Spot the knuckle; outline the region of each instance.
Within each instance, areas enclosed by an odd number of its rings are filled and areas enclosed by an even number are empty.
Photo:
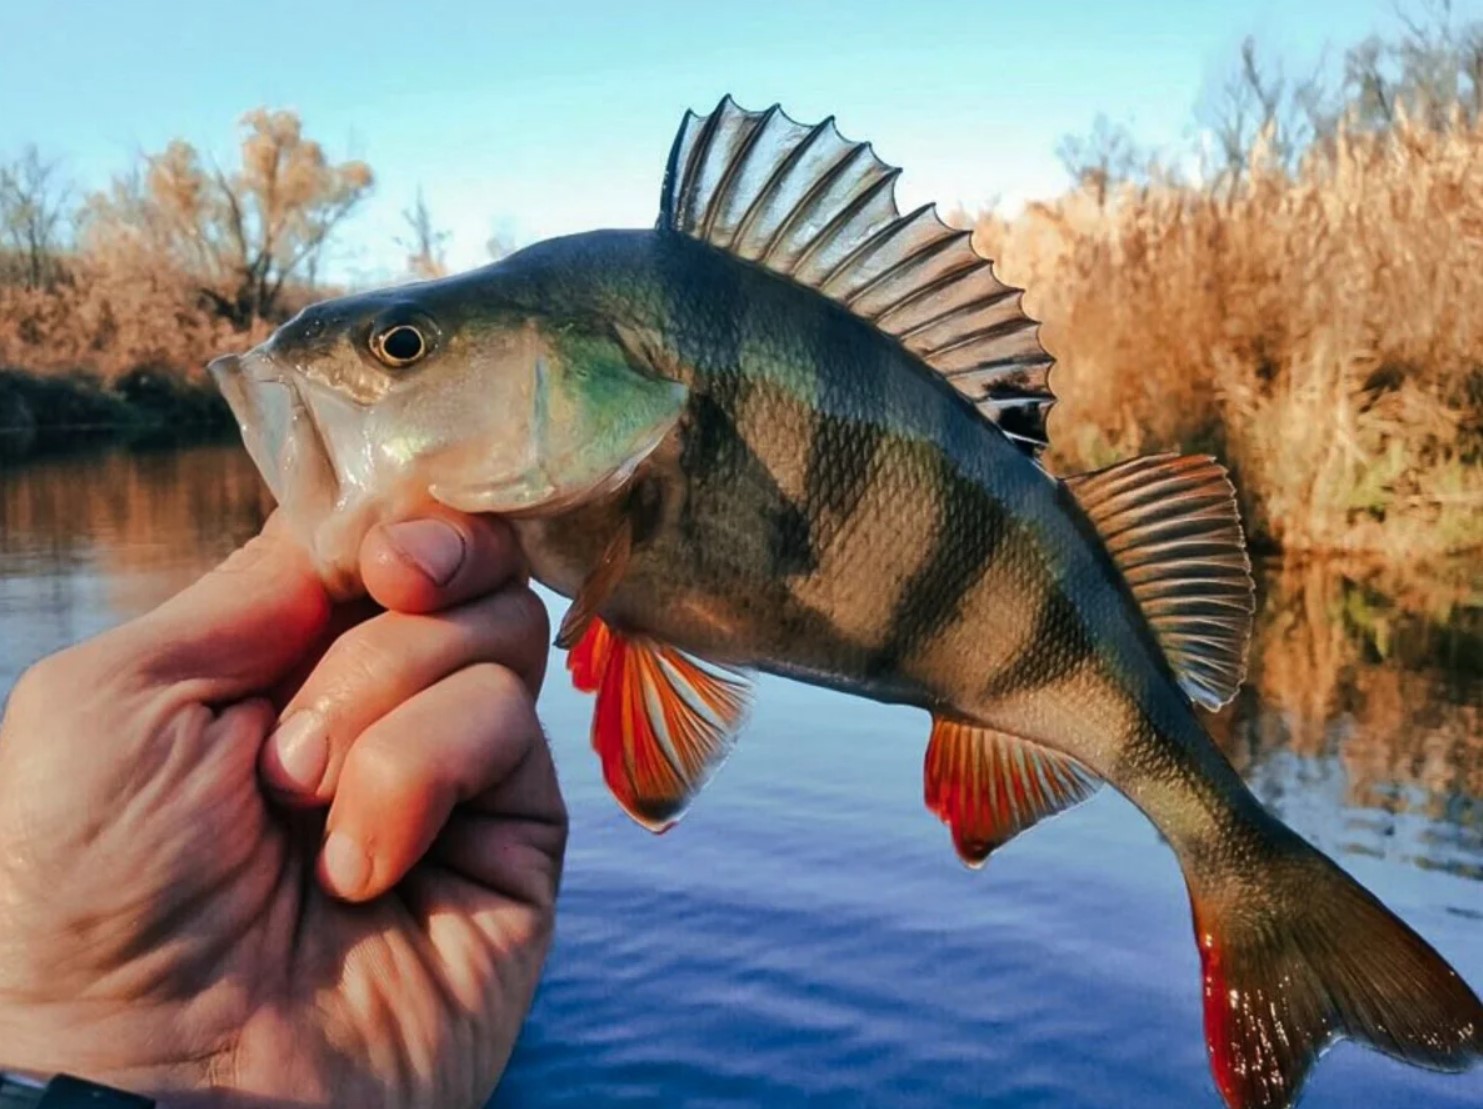
[[[154,683],[146,660],[142,659],[137,636],[131,635],[136,625],[123,625],[57,651],[32,663],[14,680],[8,695],[0,691],[0,708],[17,716],[45,714],[55,719],[62,714],[75,717],[87,707],[105,703],[116,707],[124,697],[136,705],[140,695],[150,692]]]
[[[544,603],[529,587],[523,586],[508,592],[507,599],[510,611],[510,621],[521,635],[538,641],[543,650],[550,633],[549,615]]]
[[[101,687],[117,685],[115,672],[121,668],[117,665],[109,666],[109,655],[117,656],[118,651],[110,651],[105,635],[70,646],[38,660],[25,669],[14,682],[7,703],[18,711],[34,708],[55,709],[76,704],[79,697],[87,697],[98,693]],[[116,659],[121,663],[128,659]]]
[[[503,705],[513,700],[523,704],[529,702],[530,698],[525,686],[515,672],[504,666],[490,661],[473,665],[465,671],[466,677],[480,697],[492,703]]]
[[[52,698],[52,692],[58,688],[56,673],[59,668],[59,656],[50,656],[35,663],[23,671],[15,681],[6,702],[10,711],[21,713],[46,704]]]
[[[395,660],[378,633],[378,622],[373,621],[354,628],[337,639],[326,652],[320,668],[326,673],[334,675],[337,682],[366,680],[375,681],[386,680],[395,670]]]

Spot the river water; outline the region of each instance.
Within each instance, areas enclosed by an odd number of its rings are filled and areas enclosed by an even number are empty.
[[[608,798],[586,740],[591,701],[572,692],[556,659],[541,703],[574,822],[555,948],[534,1009],[494,1106],[676,1105],[1089,1107],[1219,1107],[1204,1057],[1198,965],[1182,883],[1172,856],[1145,819],[1111,791],[1015,840],[978,873],[962,868],[920,796],[926,717],[775,679],[760,682],[755,712],[734,756],[680,827],[658,839],[631,825]],[[1483,988],[1483,567],[1476,561],[1395,577],[1324,565],[1266,569],[1261,578],[1258,634],[1247,688],[1211,725],[1213,734],[1265,802],[1344,865],[1443,952],[1476,988]],[[0,461],[0,696],[35,658],[143,610],[180,587],[254,531],[269,504],[243,454],[232,445]],[[1345,1043],[1317,1067],[1303,1106],[1454,1109],[1483,1106],[1483,1070],[1460,1078],[1415,1071]]]

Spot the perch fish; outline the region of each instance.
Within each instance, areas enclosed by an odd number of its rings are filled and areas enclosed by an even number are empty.
[[[1108,782],[1143,811],[1175,851],[1187,883],[1202,966],[1206,1039],[1216,1086],[1232,1108],[1290,1106],[1317,1055],[1344,1036],[1414,1065],[1458,1072],[1483,1053],[1483,1005],[1445,960],[1347,874],[1263,809],[1209,738],[1198,713],[1229,701],[1242,680],[1254,594],[1231,482],[1213,458],[1154,455],[1059,479],[1043,467],[1051,362],[1015,290],[929,205],[902,214],[893,195],[898,172],[826,121],[802,126],[777,108],[745,112],[727,97],[709,115],[686,114],[669,156],[656,228],[591,232],[541,242],[475,272],[327,301],[308,308],[256,349],[212,364],[258,467],[330,581],[354,589],[355,551],[368,526],[432,503],[511,517],[537,580],[574,600],[558,635],[576,685],[596,694],[592,743],[615,799],[639,823],[658,831],[675,822],[731,750],[749,697],[748,671],[765,671],[929,713],[924,797],[969,865]]]

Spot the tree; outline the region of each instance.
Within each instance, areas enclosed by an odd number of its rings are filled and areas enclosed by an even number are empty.
[[[1235,190],[1258,152],[1289,172],[1310,152],[1328,150],[1342,127],[1384,136],[1404,117],[1409,125],[1441,132],[1457,121],[1471,127],[1483,118],[1483,23],[1455,24],[1451,0],[1424,0],[1412,8],[1398,7],[1399,29],[1386,37],[1372,36],[1345,51],[1337,80],[1324,81],[1322,59],[1308,78],[1291,82],[1281,67],[1260,57],[1253,38],[1243,41],[1238,67],[1199,113],[1217,147],[1219,182]]]
[[[1197,116],[1215,142],[1217,162],[1212,180],[1215,185],[1224,184],[1234,192],[1258,148],[1274,163],[1291,170],[1316,138],[1331,134],[1339,118],[1321,79],[1322,61],[1308,77],[1296,81],[1289,79],[1280,63],[1271,64],[1259,56],[1255,40],[1250,35],[1242,41],[1238,64],[1219,90],[1199,111]]]
[[[1117,184],[1134,179],[1145,170],[1150,159],[1135,142],[1129,129],[1124,124],[1114,124],[1104,115],[1099,113],[1088,136],[1065,136],[1057,146],[1057,155],[1069,175],[1081,186],[1095,193],[1099,206],[1105,204],[1110,189]]]
[[[445,252],[446,244],[450,236],[448,231],[436,228],[422,191],[419,187],[414,206],[401,212],[409,231],[409,238],[396,240],[408,253],[407,266],[410,273],[418,279],[431,279],[446,275]]]
[[[1344,86],[1350,109],[1348,117],[1353,124],[1369,130],[1388,131],[1401,111],[1411,123],[1440,131],[1450,126],[1456,112],[1468,126],[1483,118],[1483,23],[1475,22],[1460,26],[1454,24],[1451,0],[1430,0],[1414,12],[1400,11],[1401,32],[1390,40],[1372,36],[1349,51],[1345,57]]]
[[[157,155],[146,156],[137,172],[116,180],[108,192],[91,198],[87,229],[95,245],[138,252],[159,263],[173,265],[193,281],[202,300],[238,329],[278,317],[285,286],[315,271],[336,229],[367,195],[374,180],[370,168],[360,160],[331,164],[319,143],[306,139],[296,112],[258,109],[241,118],[240,168],[231,173],[205,164],[194,147],[178,139]]]
[[[35,289],[52,286],[62,275],[61,254],[65,246],[64,239],[70,223],[67,208],[72,188],[58,176],[58,162],[43,159],[32,144],[14,161],[0,166],[0,278]]]

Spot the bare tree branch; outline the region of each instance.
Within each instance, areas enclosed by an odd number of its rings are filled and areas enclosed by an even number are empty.
[[[70,226],[68,212],[72,186],[59,178],[57,161],[43,159],[34,144],[13,161],[0,166],[0,281],[16,282],[34,289],[49,287],[61,279],[63,274],[62,253]]]
[[[1104,115],[1098,114],[1087,137],[1067,136],[1057,145],[1057,155],[1066,171],[1080,186],[1089,190],[1095,195],[1099,206],[1105,205],[1111,189],[1120,183],[1137,179],[1143,175],[1151,158],[1136,144],[1129,129],[1124,124],[1114,124]]]
[[[317,269],[334,232],[367,195],[373,182],[370,168],[358,160],[331,164],[319,144],[304,137],[298,115],[259,109],[244,116],[239,169],[205,168],[195,149],[180,142],[145,160],[147,172],[118,179],[110,191],[92,198],[88,228],[93,239],[112,243],[115,248],[152,251],[157,258],[170,260],[196,282],[204,301],[236,327],[247,328],[257,320],[277,318],[285,287]]]
[[[446,274],[445,255],[446,243],[450,236],[449,231],[438,229],[435,225],[421,189],[419,187],[413,207],[402,212],[402,217],[408,228],[409,234],[408,238],[398,238],[397,242],[408,252],[407,265],[409,273],[420,279],[435,278]]]

